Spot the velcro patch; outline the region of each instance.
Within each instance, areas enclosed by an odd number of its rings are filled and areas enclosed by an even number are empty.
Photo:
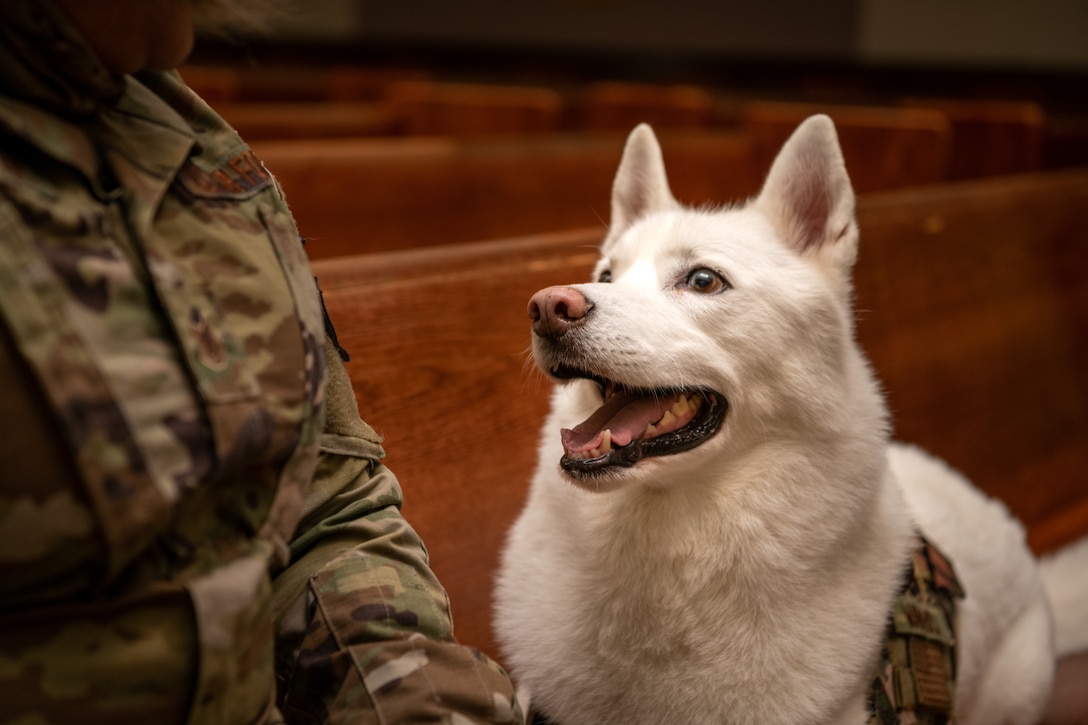
[[[273,182],[271,176],[252,151],[247,149],[224,163],[210,170],[203,168],[197,161],[191,161],[180,170],[178,178],[187,190],[197,196],[209,198],[228,198],[250,195],[267,187]]]

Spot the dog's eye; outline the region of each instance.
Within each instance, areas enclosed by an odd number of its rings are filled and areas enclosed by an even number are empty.
[[[606,269],[598,275],[597,282],[602,283],[610,283],[612,280],[612,276],[611,271]]]
[[[704,294],[713,294],[727,289],[729,285],[723,277],[715,271],[705,268],[699,268],[690,272],[683,284],[690,290]]]

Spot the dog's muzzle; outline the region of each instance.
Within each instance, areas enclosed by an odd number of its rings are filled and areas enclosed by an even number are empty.
[[[630,387],[592,371],[584,350],[574,354],[568,334],[584,325],[595,306],[581,291],[569,286],[547,287],[533,295],[527,307],[533,333],[547,350],[548,360],[537,359],[555,379],[587,379],[597,384],[603,402],[590,417],[575,427],[561,431],[564,453],[560,465],[571,476],[593,475],[620,467],[630,467],[647,457],[675,454],[698,447],[720,429],[728,407],[726,398],[716,391],[700,388],[687,389]],[[538,346],[537,355],[544,354]]]

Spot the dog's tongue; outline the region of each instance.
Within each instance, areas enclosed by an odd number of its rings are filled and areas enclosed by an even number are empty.
[[[646,397],[625,392],[617,392],[589,418],[572,429],[562,429],[561,436],[563,445],[567,454],[591,451],[600,447],[605,429],[611,431],[611,443],[616,446],[624,446],[641,436],[649,424],[659,421],[665,413],[678,399],[678,395]]]

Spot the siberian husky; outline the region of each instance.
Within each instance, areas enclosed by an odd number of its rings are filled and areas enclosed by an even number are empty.
[[[1033,723],[1041,716],[1050,692],[1056,648],[1044,575],[1025,546],[1022,526],[947,466],[915,448],[889,442],[888,411],[869,365],[855,341],[850,280],[858,246],[853,193],[831,120],[819,115],[804,121],[780,151],[758,196],[744,205],[719,209],[685,209],[671,195],[659,146],[649,126],[638,126],[628,139],[613,188],[612,221],[592,283],[542,289],[530,301],[534,359],[557,383],[528,503],[509,535],[497,583],[496,627],[505,660],[530,708],[558,725],[741,723],[775,724],[866,723],[880,707],[914,709],[902,722]],[[929,588],[957,608],[943,631],[932,600],[904,604],[904,593],[923,569],[934,575]],[[1082,625],[1076,643],[1067,636],[1058,649],[1087,644]],[[885,643],[892,631],[905,635],[897,650]],[[1076,566],[1088,561],[1088,547],[1081,547]]]

